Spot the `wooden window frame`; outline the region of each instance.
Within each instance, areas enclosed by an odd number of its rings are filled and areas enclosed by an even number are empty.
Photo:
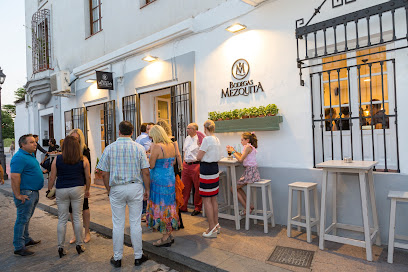
[[[98,0],[98,5],[94,7],[92,7],[92,0],[89,0],[89,4],[90,24],[90,36],[92,36],[102,31],[102,27],[101,20],[102,22],[101,9],[101,0]],[[93,11],[96,9],[98,9],[99,17],[97,20],[94,20],[93,15]],[[94,23],[98,23],[99,29],[99,30],[95,32],[94,29]]]

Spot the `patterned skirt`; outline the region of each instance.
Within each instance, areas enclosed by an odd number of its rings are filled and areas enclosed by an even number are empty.
[[[245,167],[245,170],[243,174],[239,180],[237,182],[238,185],[242,185],[250,183],[258,182],[260,180],[260,176],[259,171],[257,166],[249,166]]]
[[[201,197],[212,197],[218,195],[219,189],[219,172],[218,163],[216,162],[210,162],[212,163],[204,162],[200,162],[200,178],[199,193]]]

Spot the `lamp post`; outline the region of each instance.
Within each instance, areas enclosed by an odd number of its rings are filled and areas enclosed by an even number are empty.
[[[0,162],[2,167],[4,171],[4,180],[8,180],[8,176],[6,170],[6,158],[4,152],[4,146],[2,130],[2,120],[1,111],[0,114]],[[0,111],[1,109],[1,92],[2,88],[1,87],[5,80],[6,76],[3,72],[0,66]]]

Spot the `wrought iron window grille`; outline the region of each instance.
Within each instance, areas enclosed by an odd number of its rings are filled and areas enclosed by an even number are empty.
[[[398,124],[395,59],[392,52],[396,50],[407,48],[408,30],[408,0],[393,0],[358,11],[311,25],[308,25],[320,11],[321,7],[325,4],[326,0],[315,10],[313,15],[305,25],[304,19],[296,20],[297,64],[299,69],[300,83],[304,87],[303,69],[309,68],[312,114],[313,160],[314,168],[318,162],[330,159],[343,159],[346,155],[359,160],[377,160],[381,162],[374,170],[400,172],[399,159]],[[366,98],[362,99],[362,85],[365,85]],[[382,53],[386,58],[376,61]],[[332,69],[323,68],[332,65]],[[372,97],[374,91],[377,98]],[[376,51],[372,48],[381,48]]]
[[[32,19],[31,25],[32,37],[32,57],[33,73],[37,73],[51,69],[51,46],[50,23],[50,10],[46,9],[42,9],[33,14]]]

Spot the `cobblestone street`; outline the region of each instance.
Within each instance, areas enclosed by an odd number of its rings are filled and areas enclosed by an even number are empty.
[[[150,272],[175,271],[167,267],[152,260],[148,261],[139,267],[135,267],[133,263],[133,251],[131,247],[124,246],[124,256],[121,269],[112,267],[109,262],[112,253],[112,240],[102,236],[93,232],[91,241],[85,245],[86,249],[85,253],[78,255],[74,245],[70,245],[68,242],[73,233],[70,221],[67,226],[67,255],[60,259],[57,252],[57,224],[58,220],[56,216],[47,213],[37,208],[30,222],[30,234],[33,239],[42,241],[39,245],[29,248],[36,253],[32,256],[22,257],[14,255],[12,242],[13,236],[13,228],[16,216],[16,210],[12,198],[7,197],[0,193],[0,207],[1,211],[0,228],[0,257],[1,271],[141,271]]]

